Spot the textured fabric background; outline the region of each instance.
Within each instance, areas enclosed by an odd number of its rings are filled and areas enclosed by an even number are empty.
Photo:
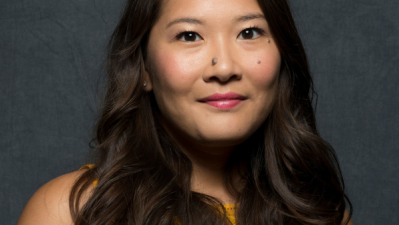
[[[98,100],[96,87],[100,76],[105,44],[115,25],[124,1],[83,0],[0,0],[0,205],[1,224],[15,224],[31,195],[43,184],[59,175],[78,169],[86,161],[92,129],[96,116]],[[399,142],[397,137],[399,129],[399,95],[398,90],[399,76],[399,2],[395,0],[301,0],[292,0],[292,9],[309,57],[317,91],[319,95],[317,112],[318,126],[322,135],[336,149],[347,185],[347,191],[354,205],[354,223],[363,225],[382,224],[399,224]]]

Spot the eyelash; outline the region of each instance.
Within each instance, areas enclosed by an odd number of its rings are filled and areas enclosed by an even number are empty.
[[[199,34],[191,30],[182,30],[184,31],[179,31],[175,38],[175,40],[181,40],[183,36],[187,34],[192,33],[195,35],[200,37],[201,38],[202,38]],[[186,41],[189,42],[194,42],[192,41]]]
[[[242,35],[244,31],[248,30],[257,32],[259,37],[265,35],[266,32],[262,29],[256,26],[252,26],[250,27],[245,29],[241,31],[237,38]],[[181,39],[185,36],[184,35],[191,33],[202,39],[202,37],[197,33],[191,30],[182,30],[184,31],[179,31],[175,38],[175,40],[183,40]],[[188,42],[192,42],[197,41],[195,40],[193,41],[185,41]],[[252,38],[252,39],[256,39],[257,37],[256,38]]]
[[[258,33],[258,36],[262,36],[265,35],[266,32],[262,29],[257,26],[252,26],[250,27],[245,29],[241,31],[239,35],[237,37],[241,36],[242,35],[244,31],[249,30],[254,31]],[[258,37],[254,38],[255,39]]]

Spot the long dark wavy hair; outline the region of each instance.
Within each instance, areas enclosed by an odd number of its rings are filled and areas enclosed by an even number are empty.
[[[128,0],[125,9],[109,43],[107,63],[108,85],[101,116],[97,124],[94,151],[96,155],[95,167],[85,171],[73,186],[70,196],[70,209],[75,225],[97,224],[161,225],[180,224],[184,225],[211,224],[231,224],[226,215],[226,210],[218,199],[190,190],[193,164],[161,127],[157,119],[158,110],[152,92],[145,92],[143,84],[149,34],[161,11],[163,0]],[[237,202],[235,213],[236,225],[331,224],[341,224],[345,209],[352,211],[352,206],[344,191],[344,182],[333,148],[319,136],[316,125],[312,99],[315,94],[306,55],[286,0],[258,0],[259,6],[263,11],[281,55],[282,62],[276,99],[268,118],[252,136],[234,150],[226,166],[225,178],[226,186]],[[82,194],[98,178],[98,183],[87,202],[80,209]],[[242,184],[237,186],[234,182],[232,171],[238,165],[245,168],[241,176]]]

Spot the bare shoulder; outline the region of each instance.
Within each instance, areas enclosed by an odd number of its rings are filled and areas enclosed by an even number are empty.
[[[345,209],[344,216],[343,220],[341,224],[343,225],[354,225],[354,224],[351,218],[350,219],[348,223],[346,224],[345,224],[345,220],[346,222],[347,220],[350,216],[349,212]]]
[[[71,189],[75,182],[82,174],[85,170],[80,170],[63,175],[50,181],[37,190],[26,205],[18,221],[17,225],[39,225],[43,224],[66,225],[71,225],[73,224],[69,208],[69,197]],[[93,187],[90,187],[91,190],[87,190],[83,198],[83,204],[86,202]]]

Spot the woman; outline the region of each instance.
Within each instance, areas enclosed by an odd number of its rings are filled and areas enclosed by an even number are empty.
[[[94,165],[88,165],[81,170],[59,177],[40,188],[27,205],[18,224],[246,224],[351,224],[350,215],[345,209],[345,200],[350,203],[344,192],[344,183],[333,149],[318,135],[312,104],[313,86],[305,53],[293,21],[288,4],[285,0],[163,0],[130,0],[110,42],[108,65],[109,83],[101,118],[98,123],[95,149],[98,156]]]

